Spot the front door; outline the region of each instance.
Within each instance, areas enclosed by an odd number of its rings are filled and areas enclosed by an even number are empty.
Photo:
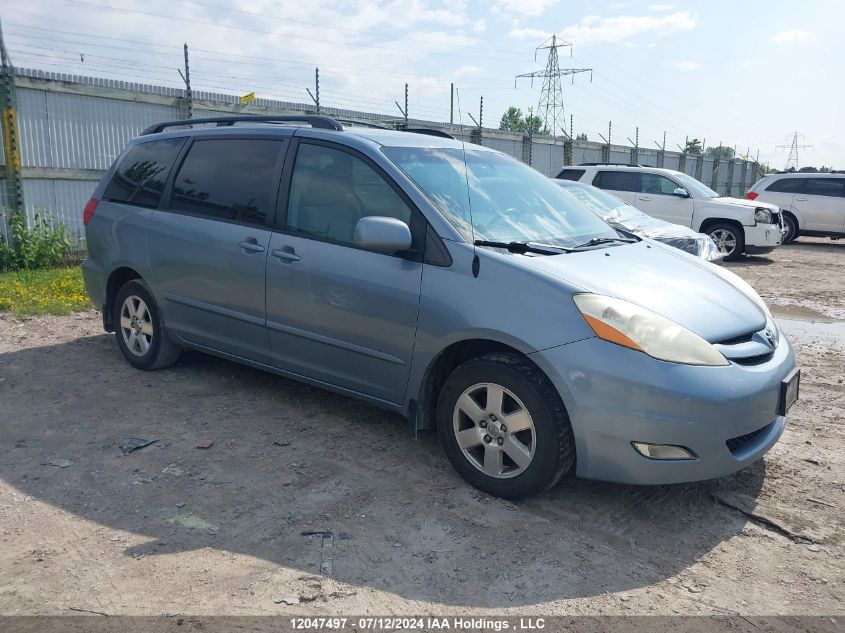
[[[355,246],[352,238],[357,220],[369,216],[387,216],[401,219],[412,227],[416,246],[419,236],[419,217],[396,187],[370,160],[331,144],[300,142],[289,179],[286,202],[281,200],[276,232],[272,236],[267,267],[267,320],[273,364],[283,370],[390,402],[403,402],[416,332],[422,264],[406,257],[367,251]]]
[[[147,248],[157,294],[163,303],[168,328],[190,343],[260,362],[269,362],[269,341],[266,329],[265,288],[266,263],[271,237],[270,224],[277,193],[286,140],[259,138],[196,139],[191,145],[174,179],[170,197],[151,219],[147,233]]]
[[[674,190],[683,187],[663,175],[642,172],[639,176],[639,185],[634,204],[638,209],[651,216],[669,222],[690,227],[693,213],[693,202],[691,198],[673,195]]]

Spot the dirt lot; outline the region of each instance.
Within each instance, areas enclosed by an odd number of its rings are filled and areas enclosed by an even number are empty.
[[[802,392],[781,442],[760,463],[729,478],[692,485],[642,488],[574,480],[528,502],[508,503],[474,491],[454,473],[431,436],[413,441],[400,418],[355,401],[200,354],[186,354],[173,369],[141,374],[124,362],[111,336],[104,334],[95,311],[67,317],[0,320],[0,614],[78,614],[88,610],[111,614],[447,613],[624,614],[844,614],[845,398],[842,323],[828,323],[845,317],[845,242],[805,241],[730,267],[759,289],[780,316],[829,322],[820,326],[792,321],[790,329],[803,370]],[[118,446],[131,436],[158,442],[123,457]],[[331,530],[333,539],[302,532]],[[206,438],[215,442],[208,450],[194,447]]]

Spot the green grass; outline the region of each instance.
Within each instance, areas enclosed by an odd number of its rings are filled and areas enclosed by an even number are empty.
[[[24,316],[48,314],[55,315],[64,315],[91,308],[91,304],[85,291],[80,267],[0,273],[0,312],[9,312],[18,316]]]

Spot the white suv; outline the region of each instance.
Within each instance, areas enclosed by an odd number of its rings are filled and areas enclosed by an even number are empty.
[[[737,259],[743,254],[762,254],[770,252],[781,243],[783,228],[778,206],[745,199],[723,197],[692,177],[674,170],[632,165],[590,164],[563,168],[557,178],[584,182],[609,191],[627,203],[654,217],[688,227],[711,236],[727,260]]]
[[[782,211],[786,232],[783,243],[789,243],[800,235],[828,237],[835,239],[845,238],[845,173],[798,173],[769,174],[753,185],[745,197],[757,203],[764,202],[778,205]]]

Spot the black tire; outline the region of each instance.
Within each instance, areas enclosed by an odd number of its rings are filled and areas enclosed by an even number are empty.
[[[559,395],[545,375],[533,364],[519,355],[507,353],[490,353],[464,362],[448,376],[439,395],[437,410],[437,429],[447,457],[455,468],[470,484],[489,494],[506,499],[523,499],[550,488],[572,470],[576,456],[574,437],[568,415]],[[458,399],[469,389],[484,383],[493,383],[512,393],[524,406],[533,422],[533,432],[527,431],[532,439],[533,456],[522,470],[506,456],[503,461],[512,463],[511,468],[518,473],[507,478],[499,478],[486,474],[459,445],[456,435],[454,417]],[[482,429],[472,420],[468,430],[482,434],[494,432],[506,442],[507,433],[488,426]],[[493,444],[476,446],[484,455]],[[520,405],[507,394],[504,399],[515,405]],[[503,416],[500,422],[507,421],[507,417]]]
[[[783,217],[784,224],[786,228],[786,233],[783,237],[782,243],[787,244],[792,243],[799,236],[799,232],[797,220],[791,214],[784,214]]]
[[[733,236],[733,240],[734,248],[725,254],[724,261],[734,261],[738,259],[743,255],[745,248],[744,237],[744,233],[742,229],[731,223],[724,223],[720,222],[709,225],[706,232],[719,246],[721,237],[725,234],[721,232],[726,232]],[[721,247],[720,245],[720,251],[724,252]]]
[[[148,287],[141,279],[133,279],[124,284],[117,293],[112,309],[115,328],[115,335],[119,348],[128,362],[136,368],[142,370],[153,370],[169,366],[177,360],[182,352],[182,348],[171,341],[167,334],[160,308]],[[136,338],[132,338],[131,334],[127,335],[121,320],[126,315],[132,324],[131,331],[149,324],[152,328],[148,343],[144,347],[139,340],[142,334],[140,330],[135,330]],[[146,317],[132,321],[132,316],[128,312],[124,315],[124,309],[129,307],[126,301],[132,297],[132,305],[140,311],[140,304],[135,301],[139,299],[144,303]],[[134,343],[130,350],[130,341]],[[145,333],[142,340],[147,340]]]

